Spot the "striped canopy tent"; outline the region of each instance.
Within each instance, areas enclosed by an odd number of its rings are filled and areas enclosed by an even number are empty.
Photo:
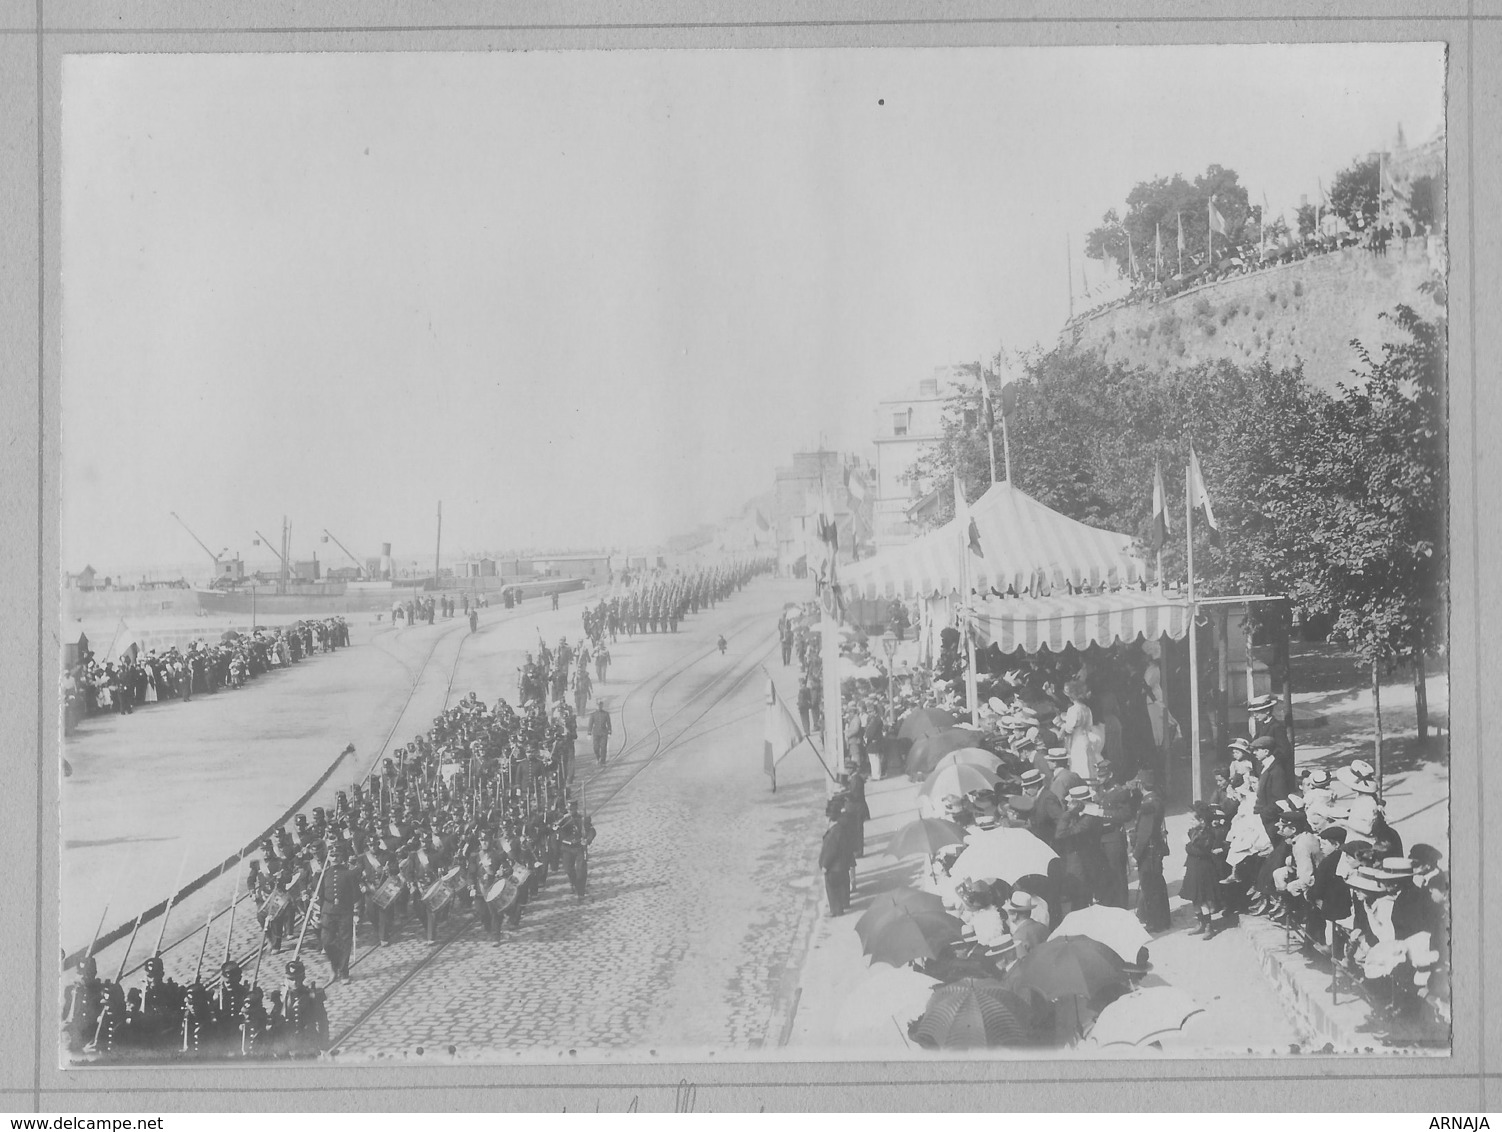
[[[970,585],[977,591],[1047,594],[1055,590],[1110,589],[1147,582],[1149,566],[1133,553],[1133,538],[1086,525],[1050,509],[1007,482],[993,484],[981,498],[969,505],[985,557],[970,557]],[[840,575],[847,597],[871,599],[925,597],[959,591],[961,535],[953,521],[907,545],[845,567]]]
[[[1093,643],[1106,647],[1118,641],[1130,642],[1141,636],[1149,640],[1186,637],[1189,620],[1188,600],[1155,592],[1129,590],[1116,592],[1063,594],[1051,597],[992,598],[977,603],[969,619],[975,631],[978,648],[995,644],[1004,655],[1019,649],[1031,654],[1043,650],[1058,652],[1068,645],[1083,650]]]

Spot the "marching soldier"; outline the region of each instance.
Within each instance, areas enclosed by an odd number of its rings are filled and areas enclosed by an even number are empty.
[[[360,876],[348,864],[348,851],[342,842],[333,846],[331,863],[325,869],[317,896],[320,916],[320,936],[324,951],[332,970],[331,981],[335,983],[349,980],[349,966],[353,947],[354,917],[360,892]]]
[[[562,863],[576,897],[582,898],[587,883],[588,847],[596,836],[594,827],[587,815],[582,814],[577,801],[570,801],[567,815],[555,827]]]
[[[214,1017],[214,1044],[225,1052],[239,1050],[240,1028],[249,988],[242,982],[242,973],[240,965],[232,959],[222,963],[220,981],[212,996],[212,1010]]]
[[[596,710],[590,715],[589,726],[593,749],[598,765],[603,766],[607,758],[608,744],[612,729],[611,718],[605,707],[604,699],[596,700]]]

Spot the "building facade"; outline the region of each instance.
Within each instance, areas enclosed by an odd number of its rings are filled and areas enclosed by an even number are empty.
[[[920,532],[909,516],[910,509],[933,489],[933,484],[913,472],[916,464],[942,436],[943,409],[951,386],[974,377],[953,366],[936,367],[933,376],[921,380],[913,390],[889,397],[877,403],[874,438],[875,454],[874,542],[877,550],[909,543]]]

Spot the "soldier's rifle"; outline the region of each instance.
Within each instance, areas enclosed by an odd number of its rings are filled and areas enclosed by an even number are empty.
[[[84,956],[85,960],[93,956],[102,927],[108,912],[109,905],[106,903],[102,912],[89,946]]]
[[[229,922],[224,951],[223,962],[227,963],[230,958],[232,939],[238,900],[238,888],[239,876],[237,872],[234,877],[234,881],[229,909]]]
[[[128,958],[135,939],[141,925],[144,910],[137,916],[133,928],[121,958],[114,981],[118,985],[123,976]]]
[[[325,855],[311,893],[308,906],[293,957],[294,962],[300,957],[300,953],[312,915],[320,893],[323,877],[332,858],[332,853]]]
[[[193,981],[197,985],[201,979],[201,973],[203,961],[209,941],[213,916],[213,910],[211,906],[205,925],[205,935],[200,951]]]

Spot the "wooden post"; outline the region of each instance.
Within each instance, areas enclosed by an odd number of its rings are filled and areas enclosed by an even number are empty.
[[[1378,659],[1374,658],[1372,662],[1372,686],[1374,705],[1375,737],[1375,762],[1377,797],[1378,806],[1382,805],[1384,789],[1383,768],[1383,733],[1380,696],[1380,672]]]
[[[1191,801],[1202,801],[1203,787],[1200,760],[1200,727],[1197,631],[1197,607],[1195,601],[1192,518],[1193,514],[1192,493],[1190,487],[1190,467],[1185,468],[1186,489],[1185,494],[1189,616],[1190,720]]]

